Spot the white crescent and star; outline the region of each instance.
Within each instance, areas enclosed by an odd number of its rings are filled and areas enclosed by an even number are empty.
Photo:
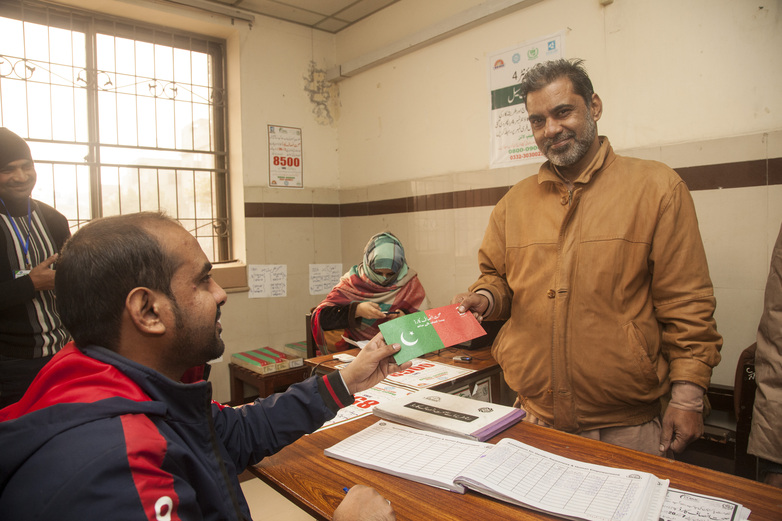
[[[414,341],[407,341],[405,338],[405,333],[400,334],[400,339],[402,343],[408,346],[412,346],[416,344],[418,341],[417,337]]]

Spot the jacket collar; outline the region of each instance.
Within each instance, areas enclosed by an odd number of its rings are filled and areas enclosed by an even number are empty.
[[[573,184],[587,184],[598,174],[610,165],[615,160],[616,156],[607,137],[603,136],[599,136],[600,146],[597,152],[589,164],[574,182]],[[546,161],[541,167],[538,174],[538,185],[545,182],[564,183],[564,179],[559,175],[550,161]]]
[[[184,383],[175,381],[152,369],[123,357],[113,351],[100,347],[90,346],[82,350],[85,355],[113,366],[121,372],[154,402],[163,403],[167,409],[167,415],[186,421],[203,421],[205,410],[209,411],[209,403],[211,402],[212,388],[210,382]]]

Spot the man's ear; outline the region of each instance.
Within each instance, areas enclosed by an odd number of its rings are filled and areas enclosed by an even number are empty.
[[[602,101],[596,93],[592,93],[592,102],[589,108],[591,114],[594,121],[597,122],[600,118],[602,114],[602,108],[603,110]]]
[[[126,299],[126,309],[131,320],[136,328],[144,334],[161,335],[166,332],[166,327],[160,316],[160,310],[163,302],[159,294],[145,287],[136,287],[128,295]]]

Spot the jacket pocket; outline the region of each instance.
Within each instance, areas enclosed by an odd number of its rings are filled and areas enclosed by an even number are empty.
[[[648,344],[642,332],[633,321],[626,323],[623,327],[626,335],[631,356],[636,362],[637,370],[642,380],[646,385],[646,389],[649,390],[659,387],[660,383],[656,370],[648,354]]]

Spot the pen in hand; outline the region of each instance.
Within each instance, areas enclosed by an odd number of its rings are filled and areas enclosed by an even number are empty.
[[[350,489],[350,487],[343,487],[343,491],[346,493],[348,493]],[[390,500],[386,499],[386,500],[389,505],[391,504]]]

